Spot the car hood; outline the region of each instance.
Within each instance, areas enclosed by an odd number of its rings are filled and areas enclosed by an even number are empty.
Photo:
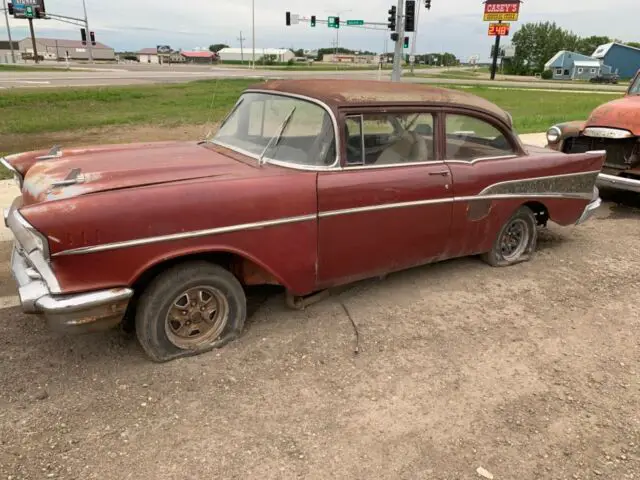
[[[598,107],[592,112],[584,127],[605,127],[629,130],[636,136],[640,136],[640,95],[629,95],[629,96],[609,102]]]
[[[248,164],[221,154],[204,145],[193,142],[162,142],[158,143],[134,144],[93,147],[64,150],[58,158],[39,160],[32,164],[26,173],[22,191],[24,205],[110,190],[121,189],[208,177],[221,177],[225,178],[254,175],[257,169]]]

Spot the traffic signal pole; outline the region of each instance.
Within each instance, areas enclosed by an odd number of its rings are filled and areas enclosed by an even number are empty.
[[[84,18],[84,22],[87,34],[88,35],[90,35],[90,30],[88,20],[86,5],[86,0],[83,0]],[[90,63],[93,63],[94,59],[93,60],[92,43],[90,38],[87,43],[89,58]]]
[[[393,69],[391,79],[392,82],[401,82],[402,70],[401,64],[403,53],[404,35],[405,31],[404,24],[404,17],[403,13],[404,9],[404,0],[398,0],[396,22],[398,37],[395,42],[394,58],[393,63]]]

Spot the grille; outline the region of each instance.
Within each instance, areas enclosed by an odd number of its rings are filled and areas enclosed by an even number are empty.
[[[566,140],[563,146],[563,153],[584,153],[590,150],[606,150],[607,154],[606,160],[604,166],[606,167],[625,170],[640,165],[640,145],[637,138],[625,139],[609,139],[580,136],[578,137],[571,137]]]

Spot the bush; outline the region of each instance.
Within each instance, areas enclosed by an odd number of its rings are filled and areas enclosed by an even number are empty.
[[[293,66],[295,63],[296,62],[292,59],[290,59],[287,61],[287,65],[289,66]]]
[[[544,70],[541,74],[541,78],[545,80],[549,80],[553,78],[553,74],[551,70]]]

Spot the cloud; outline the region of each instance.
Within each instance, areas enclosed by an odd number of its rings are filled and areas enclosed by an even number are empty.
[[[119,50],[136,50],[161,44],[169,44],[174,48],[191,49],[221,42],[238,47],[241,30],[247,46],[251,47],[251,0],[236,0],[232,2],[193,0],[189,2],[160,2],[156,0],[112,0],[106,1],[86,0],[91,28],[96,32],[97,39]],[[372,0],[365,2],[330,0],[316,3],[300,0],[255,0],[256,48],[279,47],[314,48],[331,46],[338,32],[341,46],[357,49],[365,49],[379,52],[392,49],[388,30],[378,31],[353,28],[329,29],[323,23],[312,29],[308,24],[285,27],[285,10],[308,16],[315,14],[319,18],[340,14],[341,19],[362,19],[368,21],[386,23],[388,9],[395,0]],[[578,5],[578,1],[532,0],[522,4],[520,21],[512,24],[512,32],[516,31],[519,25],[532,21],[552,21],[581,35],[606,35],[628,41],[640,41],[640,35],[637,31],[637,0],[611,0],[604,2],[585,0]],[[493,40],[486,35],[487,24],[482,21],[483,6],[480,0],[432,0],[432,10],[421,9],[417,47],[418,52],[451,51],[464,60],[475,53],[487,60]],[[52,37],[79,39],[79,28],[54,21],[36,20],[37,35]],[[83,18],[82,0],[50,0],[47,5],[49,12]],[[11,20],[14,38],[22,38],[28,35],[27,23],[23,20]]]

